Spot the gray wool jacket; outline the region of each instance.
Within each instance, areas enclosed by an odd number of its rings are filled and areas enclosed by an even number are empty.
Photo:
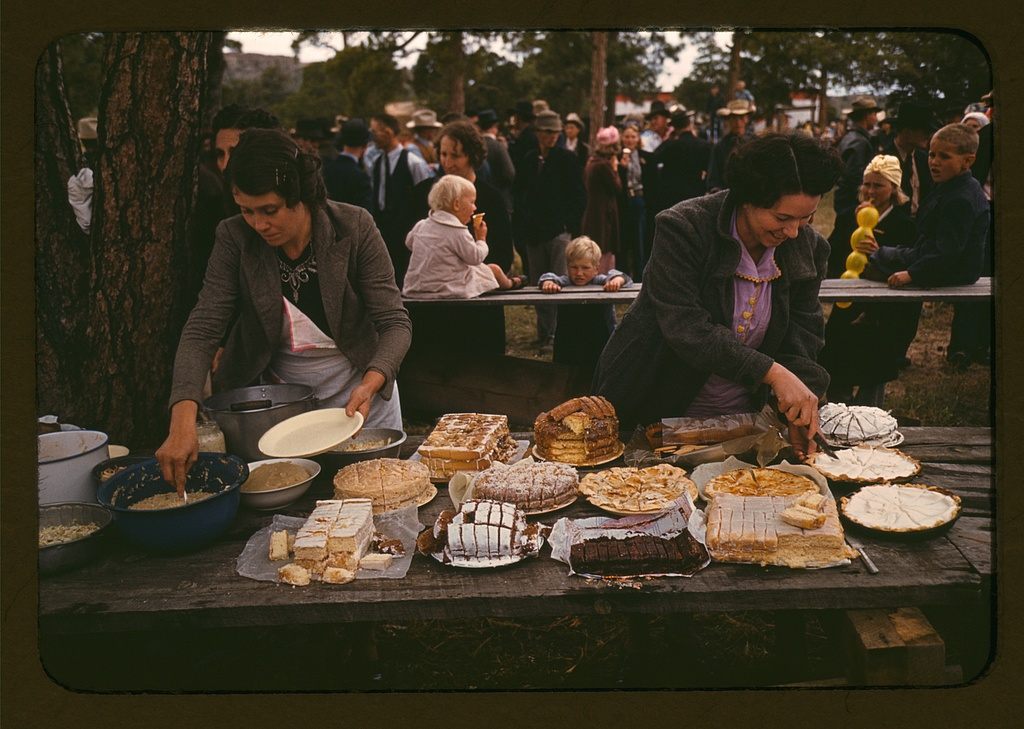
[[[666,417],[681,417],[712,372],[740,384],[764,399],[768,391],[760,382],[776,360],[800,378],[819,397],[823,396],[829,381],[828,373],[815,362],[824,341],[824,317],[817,295],[827,267],[829,243],[809,225],[803,227],[798,236],[778,246],[774,257],[783,275],[772,282],[772,315],[762,345],[755,349],[742,345],[732,331],[735,272],[740,260],[740,244],[729,235],[735,201],[724,191],[685,201],[657,214],[653,250],[644,274],[643,287],[605,347],[596,370],[593,390],[613,402],[623,426],[652,423]]]
[[[201,402],[203,386],[215,352],[229,327],[225,350],[212,382],[219,389],[241,388],[258,380],[279,347],[283,313],[280,275],[275,251],[238,215],[220,223],[199,298],[184,327],[175,357],[170,404],[187,399]],[[389,255],[371,215],[365,209],[328,200],[325,207],[314,209],[312,238],[318,263],[319,284],[332,339],[357,370],[376,369],[387,378],[380,395],[389,400],[397,372],[411,342],[411,322],[402,302]]]

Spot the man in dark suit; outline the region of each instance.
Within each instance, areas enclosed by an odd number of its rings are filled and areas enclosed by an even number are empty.
[[[478,113],[477,125],[483,137],[486,151],[485,164],[480,169],[488,169],[486,179],[499,191],[505,203],[507,213],[510,217],[513,208],[512,201],[512,186],[515,175],[515,169],[508,149],[504,141],[497,139],[498,127],[498,118],[493,109],[486,109]],[[482,170],[477,170],[479,176]]]
[[[920,204],[932,187],[933,183],[928,168],[928,146],[931,135],[937,128],[933,114],[929,108],[921,104],[908,101],[900,104],[895,112],[887,118],[892,122],[894,133],[891,143],[882,152],[899,158],[902,171],[901,188],[909,199],[909,213],[915,218]]]
[[[514,228],[527,245],[530,283],[536,284],[542,274],[552,272],[563,275],[567,272],[565,250],[572,237],[578,235],[586,198],[577,163],[573,155],[556,144],[563,125],[559,115],[552,111],[542,111],[536,117],[534,124],[538,146],[536,151],[518,159],[514,186],[516,203],[514,214]],[[548,304],[537,306],[538,342],[542,351],[552,347],[557,319],[557,306]]]
[[[711,143],[694,136],[692,124],[692,112],[682,109],[673,114],[671,122],[674,131],[670,139],[659,146],[652,159],[658,170],[659,183],[657,187],[660,194],[655,202],[656,212],[672,206],[679,202],[706,194],[706,186],[705,179],[710,161]]]
[[[834,193],[833,204],[837,217],[855,209],[859,202],[859,191],[863,178],[864,169],[875,155],[875,148],[871,134],[877,122],[879,108],[872,96],[859,96],[853,100],[848,116],[850,127],[839,143],[838,151],[843,163],[843,171]]]
[[[370,138],[370,132],[364,120],[356,118],[344,122],[335,142],[341,151],[338,157],[324,165],[323,176],[329,199],[371,209],[371,187],[370,178],[362,165],[361,160]]]

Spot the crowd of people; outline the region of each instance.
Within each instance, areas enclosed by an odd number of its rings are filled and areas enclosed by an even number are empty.
[[[991,272],[992,96],[943,125],[926,105],[904,101],[878,124],[882,110],[869,95],[853,99],[842,134],[805,128],[789,131],[755,130],[749,121],[758,109],[752,92],[739,85],[729,99],[715,86],[700,113],[655,100],[645,114],[628,116],[589,135],[578,113],[558,113],[541,100],[519,102],[503,119],[492,109],[443,116],[422,108],[404,123],[388,113],[340,120],[334,130],[304,121],[289,132],[267,111],[229,106],[216,114],[199,174],[199,195],[190,233],[196,277],[189,285],[197,303],[185,328],[175,367],[171,434],[158,455],[174,481],[193,453],[195,408],[212,365],[214,386],[242,386],[260,378],[311,383],[321,399],[363,412],[371,423],[394,423],[400,414],[395,374],[406,353],[460,345],[447,334],[458,328],[475,352],[504,353],[503,307],[403,307],[402,298],[466,298],[530,283],[549,295],[583,284],[613,291],[643,280],[644,286],[623,322],[617,325],[611,305],[537,306],[538,351],[594,374],[593,387],[620,408],[623,421],[750,411],[769,396],[790,421],[794,448],[811,451],[817,402],[825,398],[881,405],[885,383],[897,375],[917,327],[920,305],[874,304],[833,310],[827,326],[816,296],[821,279],[842,274],[859,210],[871,204],[879,223],[855,245],[869,259],[864,274],[895,286],[967,284]],[[948,358],[958,366],[988,361],[992,309],[985,303],[957,306]],[[827,241],[810,226],[823,196],[834,188],[835,226]]]

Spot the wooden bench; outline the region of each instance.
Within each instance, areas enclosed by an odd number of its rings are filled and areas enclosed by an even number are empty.
[[[842,301],[948,301],[952,302],[986,300],[992,298],[992,278],[985,277],[970,285],[932,288],[915,287],[893,288],[884,283],[858,279],[854,280],[827,279],[822,282],[819,298],[823,303]],[[566,288],[556,294],[544,294],[535,287],[528,287],[513,291],[500,291],[469,299],[424,299],[402,298],[406,306],[490,306],[552,304],[563,305],[605,303],[630,303],[638,296],[643,284],[635,284],[617,292],[605,292],[602,287],[594,285]]]

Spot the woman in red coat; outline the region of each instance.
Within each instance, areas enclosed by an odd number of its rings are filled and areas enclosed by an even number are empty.
[[[601,258],[599,272],[606,273],[615,266],[615,256],[620,247],[619,202],[622,193],[621,183],[618,172],[618,155],[620,147],[619,132],[613,125],[598,131],[594,152],[588,161],[584,174],[584,184],[587,196],[587,201],[581,227],[582,234],[588,236],[598,243],[604,253]]]

